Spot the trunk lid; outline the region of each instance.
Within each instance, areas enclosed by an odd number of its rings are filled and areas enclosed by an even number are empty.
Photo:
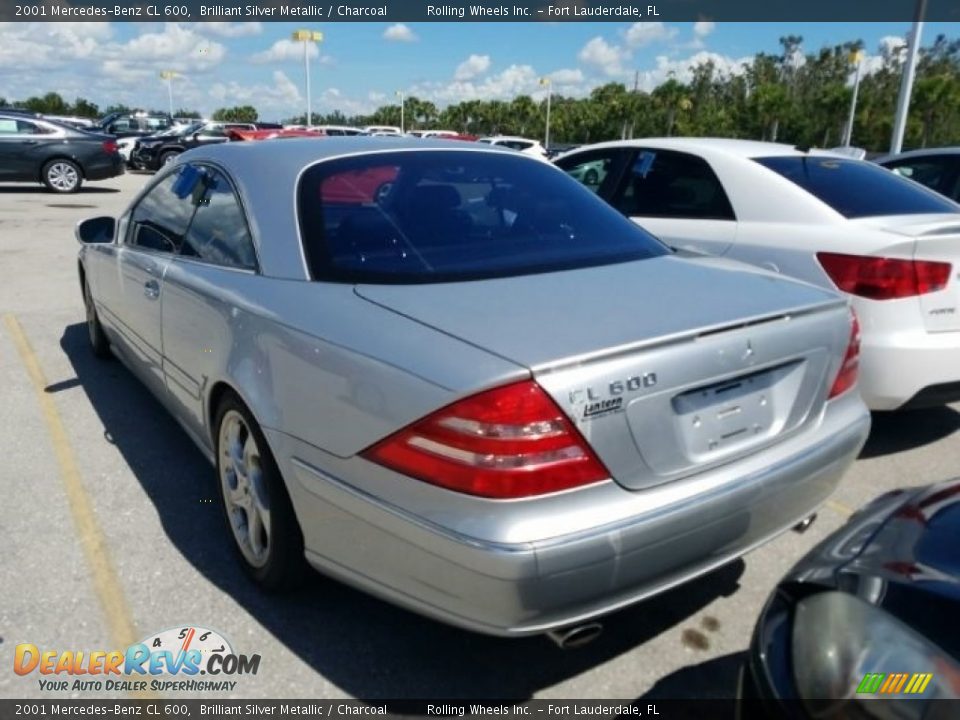
[[[621,485],[637,489],[685,477],[776,443],[819,416],[849,337],[849,315],[844,298],[828,291],[726,260],[665,258],[565,272],[462,283],[407,286],[361,285],[355,291],[363,298],[530,369],[534,377],[570,417]]]

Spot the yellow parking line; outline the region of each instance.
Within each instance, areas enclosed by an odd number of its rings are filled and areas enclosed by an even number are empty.
[[[828,499],[825,504],[830,508],[839,514],[845,517],[849,517],[854,513],[853,509],[841,502],[832,499]]]
[[[138,641],[135,624],[122,587],[109,556],[107,540],[98,524],[90,499],[82,483],[75,458],[61,418],[51,397],[45,390],[48,384],[36,355],[16,318],[11,314],[6,314],[4,321],[32,383],[48,430],[79,541],[92,573],[92,583],[106,620],[113,648],[124,649]]]

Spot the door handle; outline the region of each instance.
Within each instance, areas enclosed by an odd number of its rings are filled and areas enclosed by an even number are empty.
[[[159,297],[160,291],[159,283],[155,280],[148,280],[144,285],[144,295],[149,299],[155,299]]]

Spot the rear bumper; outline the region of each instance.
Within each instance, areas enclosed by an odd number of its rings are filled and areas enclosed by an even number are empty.
[[[158,154],[153,148],[134,148],[131,152],[129,162],[132,166],[155,170],[158,168]]]
[[[119,151],[106,158],[85,164],[84,169],[84,175],[87,180],[104,180],[124,174],[125,170],[125,164]]]
[[[380,500],[296,457],[297,440],[268,431],[270,443],[279,456],[305,537],[307,559],[319,570],[399,605],[444,622],[484,633],[509,636],[540,633],[607,614],[712,570],[762,544],[812,513],[831,493],[867,438],[870,415],[855,394],[834,401],[819,426],[755,457],[713,470],[696,480],[698,492],[685,493],[682,487],[653,491],[627,491],[612,482],[579,491],[587,510],[605,494],[632,509],[629,516],[574,533],[515,543],[497,542],[468,535],[462,518],[455,529]]]
[[[921,331],[878,336],[864,335],[861,354],[860,387],[862,396],[871,410],[884,411],[940,405],[960,400],[960,332],[929,333]]]

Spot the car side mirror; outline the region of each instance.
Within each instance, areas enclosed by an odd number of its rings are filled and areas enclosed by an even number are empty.
[[[195,141],[197,141],[199,137],[199,132],[194,132],[192,136],[192,140]]]
[[[116,227],[116,222],[115,218],[108,216],[101,216],[80,221],[76,226],[75,231],[75,235],[78,241],[82,244],[97,244],[112,243],[114,238]]]

